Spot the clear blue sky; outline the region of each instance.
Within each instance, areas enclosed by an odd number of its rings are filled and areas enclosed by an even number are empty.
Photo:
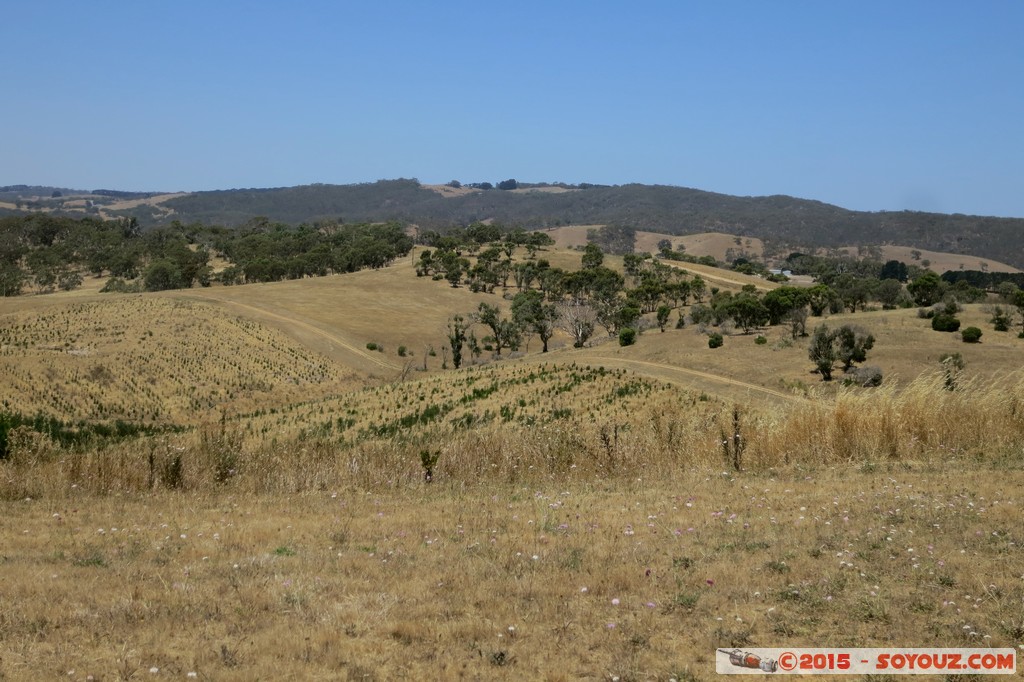
[[[738,195],[790,194],[863,210],[909,209],[1024,217],[1024,2],[1017,0],[754,1],[572,2],[303,2],[8,0],[0,24],[0,63],[4,64],[0,105],[0,184],[44,184],[86,189],[193,190],[362,182],[409,176],[431,183],[501,180],[672,184]]]

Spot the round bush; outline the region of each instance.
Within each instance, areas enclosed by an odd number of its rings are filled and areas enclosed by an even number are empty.
[[[766,337],[762,335],[760,335],[755,338],[755,344],[759,345],[763,345],[767,344],[768,341]]]
[[[630,327],[625,327],[619,330],[618,338],[620,346],[629,346],[634,344],[636,339],[636,330]]]
[[[708,343],[709,348],[715,349],[721,347],[724,343],[724,339],[721,333],[714,333],[709,336]]]
[[[964,343],[978,343],[982,335],[982,330],[977,327],[966,327],[961,332],[961,336]]]
[[[955,332],[959,330],[961,322],[957,318],[945,313],[940,313],[933,316],[931,325],[933,330],[943,332]]]

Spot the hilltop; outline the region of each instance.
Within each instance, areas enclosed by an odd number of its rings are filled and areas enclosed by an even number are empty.
[[[812,200],[787,196],[739,197],[682,187],[632,184],[619,186],[514,184],[515,189],[486,189],[490,184],[449,186],[424,185],[410,178],[349,185],[319,184],[285,188],[235,189],[186,193],[134,193],[109,190],[84,191],[23,185],[0,188],[0,213],[15,213],[36,210],[75,215],[88,212],[101,217],[135,217],[143,227],[173,222],[240,225],[258,216],[292,225],[323,220],[366,221],[398,221],[430,230],[488,220],[531,229],[579,225],[616,224],[676,236],[716,232],[762,240],[769,256],[803,249],[893,245],[1001,261],[1024,268],[1024,219],[903,211],[859,212]]]

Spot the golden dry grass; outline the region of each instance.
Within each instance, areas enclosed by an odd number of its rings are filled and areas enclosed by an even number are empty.
[[[865,472],[852,467],[793,469],[738,475],[688,469],[664,480],[518,482],[469,487],[442,482],[387,491],[342,487],[302,494],[150,493],[97,498],[71,489],[60,497],[4,502],[3,553],[0,675],[9,680],[166,678],[234,680],[271,679],[714,679],[714,648],[740,646],[1022,646],[1020,531],[1021,468],[953,462],[919,466],[903,462]]]
[[[4,409],[29,414],[44,413],[68,420],[127,420],[137,422],[190,424],[218,418],[219,414],[253,410],[257,406],[286,404],[305,398],[323,396],[361,385],[361,380],[350,370],[304,348],[280,332],[238,316],[225,316],[219,307],[163,297],[135,295],[45,307],[2,315],[0,329],[0,373],[4,374],[0,395]]]
[[[763,257],[764,247],[763,241],[757,238],[744,237],[718,232],[711,232],[680,236],[648,231],[637,230],[635,250],[639,252],[658,253],[658,242],[668,239],[676,250],[683,248],[687,253],[696,257],[709,256],[724,261],[730,250],[737,256],[742,255],[759,259]],[[587,230],[603,227],[596,225],[574,225],[542,230],[554,239],[557,248],[564,249],[582,248],[587,242]]]
[[[725,261],[730,250],[737,256],[741,255],[750,258],[762,259],[764,254],[764,245],[762,240],[758,238],[746,237],[717,232],[708,232],[673,238],[673,243],[677,242],[684,247],[686,252],[697,257],[704,256],[711,256],[720,261]]]

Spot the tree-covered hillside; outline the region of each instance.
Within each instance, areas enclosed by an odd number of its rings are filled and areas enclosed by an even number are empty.
[[[241,189],[191,193],[162,200],[157,205],[141,201],[125,208],[112,204],[102,210],[111,217],[136,218],[143,227],[179,222],[239,226],[257,216],[293,225],[328,219],[343,222],[401,222],[432,230],[490,220],[531,230],[574,224],[614,224],[641,230],[680,235],[714,231],[764,239],[776,253],[821,247],[895,244],[937,251],[975,255],[1024,267],[1024,219],[911,212],[857,212],[820,202],[784,196],[737,197],[681,187],[633,184],[620,186],[576,185],[532,185],[512,180],[463,186],[453,182],[451,194],[441,194],[411,178],[350,185],[309,185],[289,188]],[[47,210],[59,215],[76,215],[76,208],[60,197],[21,203],[23,210]],[[109,190],[102,195],[92,194],[88,208],[94,211],[111,199]],[[5,199],[10,205],[14,192]]]
[[[560,192],[483,190],[447,198],[408,179],[346,186],[319,185],[263,190],[235,190],[189,194],[166,202],[182,220],[236,225],[258,214],[290,224],[329,216],[351,221],[399,220],[431,228],[467,224],[488,219],[532,229],[572,224],[614,224],[677,235],[716,231],[766,239],[782,251],[787,247],[823,247],[856,244],[903,244],[931,250],[975,254],[1024,267],[1024,219],[1013,219],[911,212],[858,212],[819,202],[785,196],[738,197],[679,187],[641,185],[597,186]]]

